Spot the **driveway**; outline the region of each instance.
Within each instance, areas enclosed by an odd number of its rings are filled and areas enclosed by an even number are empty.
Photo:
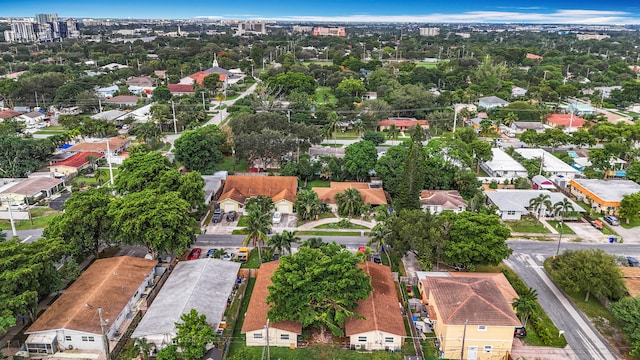
[[[574,231],[578,237],[582,239],[584,242],[597,243],[602,243],[609,242],[609,236],[605,235],[601,232],[595,228],[589,223],[583,220],[579,222],[565,222],[564,224]]]
[[[294,231],[297,230],[297,216],[294,214],[282,214],[281,220],[279,224],[272,224],[272,233],[280,233],[284,230]]]
[[[619,225],[617,226],[609,226],[622,237],[624,243],[628,243],[639,244],[640,242],[640,228],[637,227],[629,229],[626,229]]]

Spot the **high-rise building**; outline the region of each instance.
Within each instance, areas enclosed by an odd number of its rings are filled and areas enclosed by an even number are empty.
[[[57,14],[36,14],[35,19],[26,19],[12,22],[10,25],[11,30],[4,31],[4,37],[5,41],[10,43],[15,42],[31,42],[35,41],[44,42],[59,41],[66,38],[75,38],[79,37],[78,24],[74,19],[60,20]]]
[[[315,27],[313,30],[313,35],[316,36],[334,36],[345,37],[346,35],[345,28],[343,27],[327,28],[329,27]]]
[[[239,36],[246,34],[267,34],[266,23],[263,21],[247,21],[245,22],[239,22],[236,32],[236,35]]]
[[[420,28],[420,35],[423,36],[438,36],[440,32],[440,29],[436,27],[430,27],[426,28]]]
[[[37,23],[42,24],[50,23],[54,23],[58,22],[58,16],[55,12],[54,14],[36,14],[35,18]]]

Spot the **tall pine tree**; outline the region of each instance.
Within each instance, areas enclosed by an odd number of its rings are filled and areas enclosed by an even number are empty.
[[[404,171],[399,186],[399,194],[395,202],[395,207],[399,209],[420,209],[420,194],[425,183],[425,175],[424,168],[426,159],[423,147],[423,129],[419,126],[415,126],[411,134],[411,143],[406,161]]]

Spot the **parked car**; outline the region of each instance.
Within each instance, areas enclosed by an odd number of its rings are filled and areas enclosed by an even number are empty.
[[[230,253],[226,253],[222,256],[222,260],[227,261],[232,261],[234,258],[234,254]]]
[[[272,223],[275,224],[279,224],[281,220],[282,216],[280,212],[275,212],[273,215],[272,219]]]
[[[237,212],[235,211],[229,211],[231,212],[227,213],[226,219],[228,222],[233,221],[235,221],[237,217]]]
[[[516,327],[514,331],[514,337],[521,338],[525,337],[526,335],[526,328],[524,327]]]
[[[378,264],[382,264],[382,262],[381,258],[379,254],[374,254],[371,256],[371,260],[375,263]]]
[[[280,254],[278,253],[274,253],[271,258],[274,262],[275,261],[280,259]]]
[[[218,223],[222,220],[224,213],[224,211],[220,208],[214,210],[212,219],[214,223]]]
[[[12,210],[26,210],[28,207],[28,205],[24,204],[13,204],[10,206]]]
[[[640,267],[640,263],[636,258],[628,256],[627,259],[629,266],[634,267]]]
[[[609,224],[615,226],[620,225],[619,219],[616,217],[611,215],[607,215],[603,217],[603,220],[607,222]]]
[[[193,248],[190,253],[187,259],[190,260],[194,260],[199,258],[201,254],[202,250],[201,248]]]
[[[601,221],[599,220],[593,220],[592,222],[591,220],[591,225],[597,229],[601,230],[602,228],[603,230],[603,225]]]
[[[206,257],[209,258],[213,258],[214,256],[214,254],[216,250],[217,249],[213,248],[207,251]]]
[[[244,263],[248,261],[250,253],[250,249],[247,247],[240,247],[237,253],[237,259],[242,262]]]

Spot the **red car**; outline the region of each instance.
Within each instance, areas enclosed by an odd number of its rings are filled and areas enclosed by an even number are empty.
[[[190,253],[187,259],[190,260],[194,260],[199,258],[201,254],[202,250],[201,248],[193,248]]]

